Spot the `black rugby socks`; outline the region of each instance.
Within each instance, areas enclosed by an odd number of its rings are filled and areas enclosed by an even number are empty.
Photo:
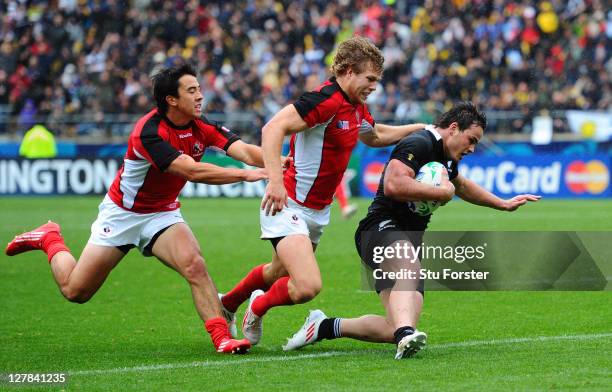
[[[323,320],[319,326],[318,332],[317,341],[324,339],[334,339],[340,337],[340,324],[341,318],[328,318]]]
[[[406,336],[413,334],[415,331],[414,327],[406,326],[405,327],[401,327],[397,329],[394,333],[394,341],[396,345]]]

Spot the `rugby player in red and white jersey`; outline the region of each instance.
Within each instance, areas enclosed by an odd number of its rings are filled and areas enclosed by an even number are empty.
[[[314,298],[321,289],[321,276],[314,253],[324,228],[328,224],[334,192],[341,180],[358,139],[371,146],[386,146],[392,144],[408,134],[424,127],[424,124],[391,126],[375,123],[365,103],[369,94],[374,91],[383,71],[383,57],[379,49],[365,38],[353,37],[340,44],[331,71],[335,76],[313,91],[305,93],[293,104],[282,109],[263,127],[263,145],[265,166],[270,178],[261,206],[261,238],[270,240],[274,248],[272,261],[256,267],[230,291],[221,297],[226,317],[230,320],[241,303],[250,297],[250,303],[243,320],[243,334],[253,344],[258,344],[262,334],[262,318],[269,309],[275,306],[304,303]],[[283,174],[280,156],[283,138],[291,134],[290,153],[294,161]]]
[[[227,129],[201,118],[203,98],[195,72],[188,64],[162,70],[153,77],[156,108],[138,120],[130,136],[124,162],[99,209],[99,214],[91,229],[91,236],[77,263],[61,236],[59,224],[51,222],[15,237],[6,247],[6,254],[10,256],[38,248],[47,253],[52,272],[62,294],[71,302],[84,303],[96,293],[112,270],[132,247],[136,247],[146,256],[154,256],[181,274],[189,283],[195,306],[218,352],[229,353],[245,353],[251,347],[247,339],[237,340],[231,339],[227,323],[223,315],[215,285],[209,275],[197,241],[181,214],[177,197],[187,181],[215,184],[223,184],[244,181],[256,181],[267,178],[264,169],[247,170],[221,167],[199,162],[208,146],[225,150],[228,155],[249,165],[264,166],[260,147],[244,143]]]

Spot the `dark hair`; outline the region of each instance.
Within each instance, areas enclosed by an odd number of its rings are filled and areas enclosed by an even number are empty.
[[[188,64],[183,64],[178,66],[163,69],[157,73],[152,77],[153,85],[153,93],[159,113],[160,112],[165,115],[168,109],[168,105],[165,98],[168,96],[178,97],[179,79],[185,75],[191,75],[196,77],[196,73],[192,66]]]
[[[457,122],[460,131],[463,131],[468,128],[473,124],[480,126],[484,131],[486,127],[487,123],[485,114],[477,109],[473,102],[465,101],[456,104],[449,110],[441,115],[435,125],[440,128],[448,128],[452,122]]]

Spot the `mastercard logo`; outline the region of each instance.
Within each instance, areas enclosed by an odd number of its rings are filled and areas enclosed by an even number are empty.
[[[384,169],[384,164],[380,162],[372,162],[366,166],[363,176],[363,182],[366,188],[372,193],[376,193],[382,173]]]
[[[585,193],[596,194],[601,194],[608,188],[610,176],[607,166],[601,160],[592,160],[588,162],[580,161],[574,161],[567,166],[565,173],[565,182],[569,190],[574,193],[581,194]]]

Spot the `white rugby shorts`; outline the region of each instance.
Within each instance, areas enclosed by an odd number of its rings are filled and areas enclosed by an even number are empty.
[[[126,210],[116,205],[107,195],[99,206],[99,213],[97,218],[91,226],[91,235],[88,242],[97,245],[113,247],[118,247],[126,245],[133,245],[138,248],[143,255],[150,256],[151,254],[144,250],[157,233],[173,224],[185,222],[179,209],[154,213],[137,213]]]
[[[269,239],[288,236],[294,234],[301,234],[309,236],[312,243],[317,244],[319,243],[324,227],[329,223],[331,207],[330,204],[320,211],[303,206],[288,198],[289,207],[284,207],[282,211],[273,216],[271,214],[266,216],[265,211],[260,209],[260,213],[261,239]]]

